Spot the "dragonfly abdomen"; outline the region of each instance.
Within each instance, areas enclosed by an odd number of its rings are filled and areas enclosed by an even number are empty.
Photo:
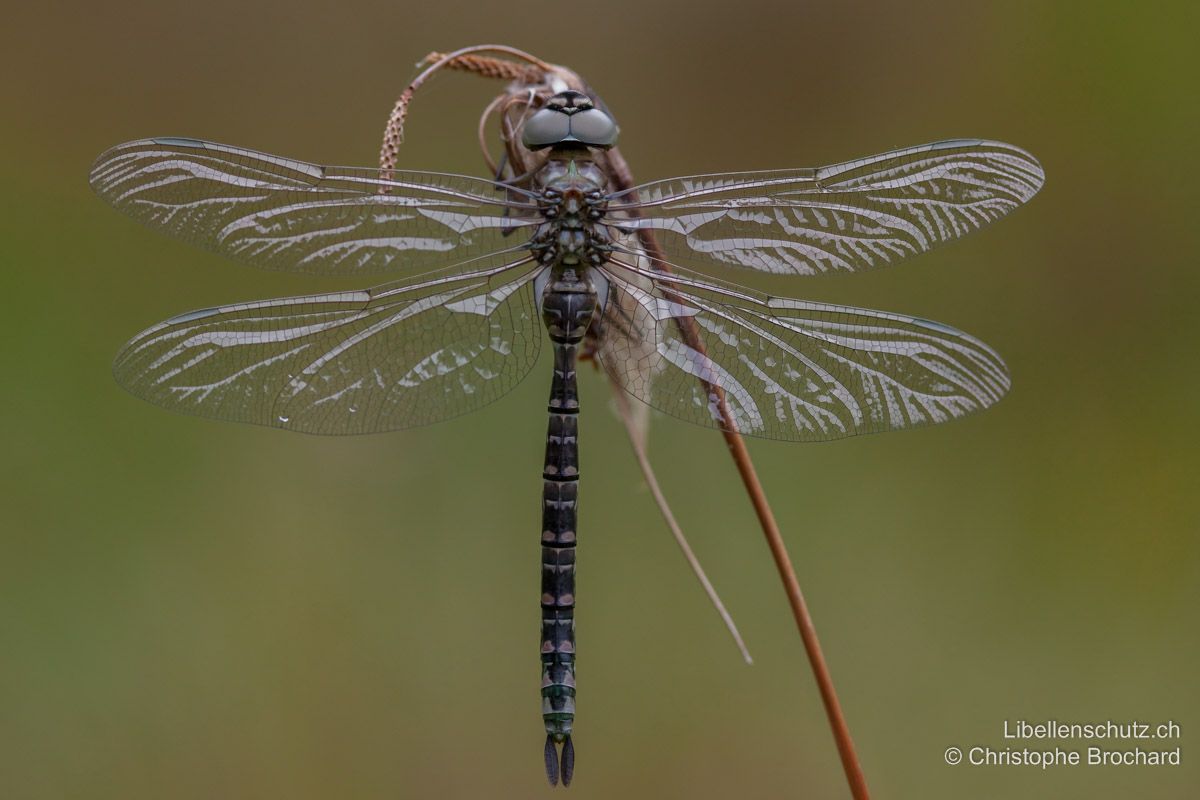
[[[575,633],[574,622],[577,506],[579,470],[578,447],[578,397],[576,377],[577,353],[597,308],[597,293],[584,270],[560,263],[553,267],[542,301],[542,316],[554,348],[554,368],[548,408],[548,426],[543,477],[542,574],[541,600],[542,618],[541,643],[543,716],[547,735],[545,750],[547,776],[551,784],[570,784],[575,754],[571,738],[575,709]]]

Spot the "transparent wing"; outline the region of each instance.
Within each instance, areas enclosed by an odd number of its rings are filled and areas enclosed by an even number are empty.
[[[528,372],[538,356],[542,334],[530,283],[536,272],[529,263],[477,265],[475,270],[462,274],[433,276],[412,285],[389,284],[368,290],[289,298],[211,308],[180,315],[144,331],[125,345],[114,363],[115,379],[132,394],[169,409],[196,415],[320,434],[348,434],[394,430],[436,422],[478,409],[510,391]]]
[[[193,139],[164,138],[135,141],[117,146],[102,155],[91,170],[90,184],[103,199],[133,218],[178,238],[261,268],[302,273],[360,275],[399,269],[414,275],[495,252],[519,248],[529,237],[519,233],[540,221],[530,194],[482,179],[432,173],[325,167]]]
[[[804,275],[869,269],[894,263],[981,228],[1029,200],[1041,187],[1045,177],[1035,157],[1012,145],[984,140],[952,140],[898,150],[824,168],[695,176],[645,184],[611,199],[608,222],[626,231],[652,230],[668,261],[700,266],[709,262],[772,273]]]
[[[745,435],[792,441],[816,441],[943,422],[992,405],[1006,393],[1011,383],[1005,364],[987,345],[961,332],[934,322],[895,314],[774,297],[698,280],[693,276],[671,276],[609,264],[605,269],[609,279],[608,299],[597,345],[597,359],[632,396],[671,416],[709,427],[739,431]]]

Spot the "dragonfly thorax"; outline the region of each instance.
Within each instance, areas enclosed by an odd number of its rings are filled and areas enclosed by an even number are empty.
[[[604,174],[582,149],[556,148],[556,152],[535,175],[534,184],[540,195],[540,211],[545,220],[532,237],[529,246],[544,264],[600,266],[606,259],[610,248],[606,227],[600,223],[607,205]]]

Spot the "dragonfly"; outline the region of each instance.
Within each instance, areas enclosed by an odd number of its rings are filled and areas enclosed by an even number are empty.
[[[399,279],[370,288],[204,308],[173,317],[134,336],[115,357],[114,376],[132,394],[174,411],[313,434],[365,434],[430,424],[478,410],[509,392],[530,372],[547,342],[552,356],[542,489],[540,655],[545,767],[550,784],[569,785],[574,771],[576,554],[579,472],[577,366],[590,358],[631,397],[673,417],[705,427],[775,440],[815,441],[945,422],[994,405],[1011,388],[1007,366],[993,348],[953,327],[912,316],[771,296],[727,279],[743,273],[804,276],[865,271],[891,265],[977,230],[1028,201],[1044,183],[1043,169],[1032,155],[1010,144],[973,138],[941,141],[824,167],[686,176],[619,189],[598,159],[617,142],[618,126],[604,106],[582,92],[560,91],[530,110],[519,133],[524,147],[542,157],[530,174],[508,181],[432,172],[329,167],[189,138],[152,138],[121,144],[99,156],[89,180],[101,199],[154,229],[262,269],[350,278],[399,272]]]

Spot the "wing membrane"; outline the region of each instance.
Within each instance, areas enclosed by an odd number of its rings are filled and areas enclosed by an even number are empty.
[[[366,275],[400,269],[414,275],[496,252],[517,249],[529,236],[507,236],[539,221],[531,195],[520,190],[472,177],[419,172],[382,172],[378,170],[324,167],[233,147],[189,139],[147,139],[119,145],[100,156],[89,179],[97,194],[121,211],[172,236],[265,269],[315,274]]]
[[[349,434],[392,430],[432,423],[476,410],[510,391],[528,372],[537,358],[542,338],[530,283],[536,272],[528,263],[481,266],[465,274],[436,276],[412,285],[389,284],[369,290],[279,299],[207,309],[177,316],[139,334],[121,350],[114,365],[115,378],[130,392],[165,408],[190,414],[322,434]]]
[[[995,404],[1011,384],[1005,363],[987,345],[957,330],[926,320],[889,313],[772,297],[694,279],[609,265],[609,295],[597,357],[632,396],[665,413],[696,424],[779,440],[816,441],[943,422]],[[724,393],[726,406],[722,408],[716,389]]]
[[[653,230],[668,260],[691,266],[708,262],[771,273],[805,275],[844,271],[853,272],[892,264],[983,227],[1032,198],[1045,180],[1040,164],[1028,153],[1012,145],[986,140],[952,140],[898,150],[824,168],[707,175],[648,183],[611,200],[609,222],[626,231]]]

